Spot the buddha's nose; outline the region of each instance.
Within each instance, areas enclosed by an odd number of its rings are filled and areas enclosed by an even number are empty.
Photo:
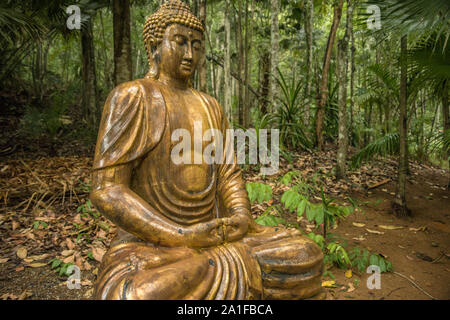
[[[184,59],[187,60],[191,61],[193,56],[193,48],[191,44],[189,42],[185,51]]]

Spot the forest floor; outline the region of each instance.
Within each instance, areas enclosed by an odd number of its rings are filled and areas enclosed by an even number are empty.
[[[279,183],[279,178],[290,170],[299,170],[305,178],[319,172],[325,181],[325,191],[327,195],[343,199],[350,197],[359,201],[361,208],[340,222],[335,229],[330,230],[348,250],[357,247],[381,254],[392,263],[394,272],[381,274],[381,289],[368,289],[366,285],[369,274],[361,273],[354,269],[350,279],[344,275],[346,270],[335,268],[330,270],[335,277],[336,288],[325,288],[327,299],[430,299],[429,295],[437,299],[450,299],[450,193],[446,187],[448,183],[448,171],[411,161],[407,189],[407,199],[411,217],[398,219],[392,206],[396,184],[396,162],[392,159],[381,159],[350,172],[346,180],[335,181],[330,173],[334,165],[335,150],[319,153],[298,153],[290,165],[282,160],[279,175],[262,178],[256,170],[244,170],[244,177],[247,182],[261,181],[270,184],[274,191],[274,201],[278,201],[285,187]],[[39,153],[19,152],[3,156],[0,150],[0,299],[90,299],[100,261],[116,231],[114,225],[89,206],[88,197],[92,158],[87,156],[49,156],[43,151]],[[65,263],[73,263],[81,268],[81,289],[68,289],[66,281],[68,276],[58,275],[55,259],[61,262],[60,267]],[[286,213],[286,219],[296,221],[306,233],[312,231],[319,233],[308,221]],[[270,204],[253,204],[255,217],[263,212]]]

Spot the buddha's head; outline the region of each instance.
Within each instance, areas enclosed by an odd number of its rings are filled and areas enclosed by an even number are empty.
[[[158,11],[147,18],[145,25],[143,34],[150,70],[146,77],[151,78],[158,79],[161,73],[173,78],[189,81],[201,57],[204,38],[204,27],[198,18],[194,16],[190,10],[188,5],[179,0],[170,0],[162,4]]]

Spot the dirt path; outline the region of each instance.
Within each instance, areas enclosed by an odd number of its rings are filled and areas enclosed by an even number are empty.
[[[373,204],[365,208],[365,214],[350,215],[346,220],[342,222],[334,232],[347,240],[350,247],[357,246],[373,252],[380,253],[393,263],[394,271],[407,277],[436,299],[450,299],[450,199],[450,193],[443,187],[447,181],[445,177],[438,174],[433,170],[426,170],[417,174],[408,184],[407,189],[409,207],[412,212],[412,217],[407,219],[396,218],[392,213],[391,202],[394,198],[390,193],[395,191],[395,183],[390,183],[376,189],[368,196],[360,193],[354,196],[363,201],[369,201]],[[381,289],[369,290],[366,285],[369,274],[358,274],[353,271],[353,277],[349,279],[344,276],[344,271],[334,268],[332,271],[336,277],[336,283],[341,284],[341,288],[327,290],[333,298],[340,299],[431,299],[427,295],[417,288],[409,281],[394,273],[382,273],[381,278]],[[346,292],[349,283],[353,283],[354,278],[358,280],[359,285],[353,292]],[[388,230],[377,227],[380,225],[400,226],[405,228],[394,230]],[[382,235],[369,233],[366,229],[384,232]],[[354,227],[354,222],[364,224],[364,227]],[[366,239],[362,241],[353,240],[361,237]],[[377,206],[372,205],[382,200]]]

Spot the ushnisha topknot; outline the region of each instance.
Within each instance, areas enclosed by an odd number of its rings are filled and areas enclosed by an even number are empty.
[[[152,47],[157,46],[162,41],[165,30],[170,24],[177,23],[199,31],[203,34],[205,30],[202,23],[191,11],[188,5],[179,0],[168,0],[162,4],[158,11],[148,17],[145,24],[143,34],[143,39],[145,43],[150,66],[152,62],[152,53],[148,44],[150,43]]]

